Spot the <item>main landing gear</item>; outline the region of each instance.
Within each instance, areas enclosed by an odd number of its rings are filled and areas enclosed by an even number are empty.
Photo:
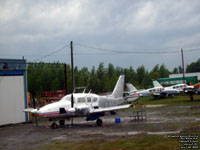
[[[102,126],[103,122],[102,120],[98,118],[96,121],[97,126]]]

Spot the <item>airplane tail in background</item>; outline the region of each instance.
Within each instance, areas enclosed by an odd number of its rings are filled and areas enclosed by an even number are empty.
[[[160,88],[164,87],[156,80],[153,81],[153,86],[156,87],[162,87]]]
[[[124,82],[125,78],[124,75],[120,75],[120,76],[113,91],[112,93],[112,97],[118,98],[122,98],[123,97],[124,87]]]
[[[137,89],[130,83],[126,83],[126,85],[128,89],[128,91],[137,91]]]

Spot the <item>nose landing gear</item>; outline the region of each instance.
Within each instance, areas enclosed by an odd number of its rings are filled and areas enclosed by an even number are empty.
[[[53,122],[51,126],[52,129],[55,129],[59,126],[55,123],[57,122]]]

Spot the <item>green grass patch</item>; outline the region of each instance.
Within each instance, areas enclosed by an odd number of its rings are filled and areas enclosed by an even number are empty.
[[[118,150],[128,150],[126,149],[133,150],[131,149],[138,150],[145,150],[154,149],[152,150],[160,149],[164,150],[173,149],[180,149],[178,148],[182,145],[179,143],[179,139],[175,138],[168,138],[167,136],[149,135],[140,135],[139,137],[129,138],[120,139],[110,140],[94,140],[88,141],[74,142],[58,141],[52,142],[48,144],[42,146],[36,149],[39,150],[66,150],[64,149],[71,150]]]
[[[143,104],[144,105],[153,105],[164,104],[168,106],[189,106],[200,105],[200,95],[194,95],[194,101],[190,101],[190,99],[189,95],[176,95],[178,96],[164,98],[160,99],[157,99],[144,97],[140,99],[139,98],[139,103]]]

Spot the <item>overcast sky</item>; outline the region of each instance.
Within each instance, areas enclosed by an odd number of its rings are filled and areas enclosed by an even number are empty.
[[[103,61],[106,67],[109,62],[115,66],[126,67],[133,66],[134,70],[139,66],[144,65],[149,71],[157,64],[164,64],[171,70],[181,64],[181,53],[148,54],[148,52],[163,52],[180,51],[182,47],[183,50],[200,49],[200,0],[107,0],[25,0],[0,0],[0,58],[22,58],[23,55],[27,61],[32,61],[39,60],[47,62],[57,61],[70,63],[70,48],[68,47],[51,56],[40,59],[42,57],[66,45],[69,46],[71,40],[75,43],[74,50],[74,63],[80,68],[84,66],[90,67],[96,66]],[[200,58],[200,50],[194,51],[184,52],[185,64],[188,64]],[[95,49],[78,45],[76,44],[81,44],[94,47],[119,51],[140,52],[147,52],[143,54],[129,53],[110,54],[113,52],[102,51]]]

